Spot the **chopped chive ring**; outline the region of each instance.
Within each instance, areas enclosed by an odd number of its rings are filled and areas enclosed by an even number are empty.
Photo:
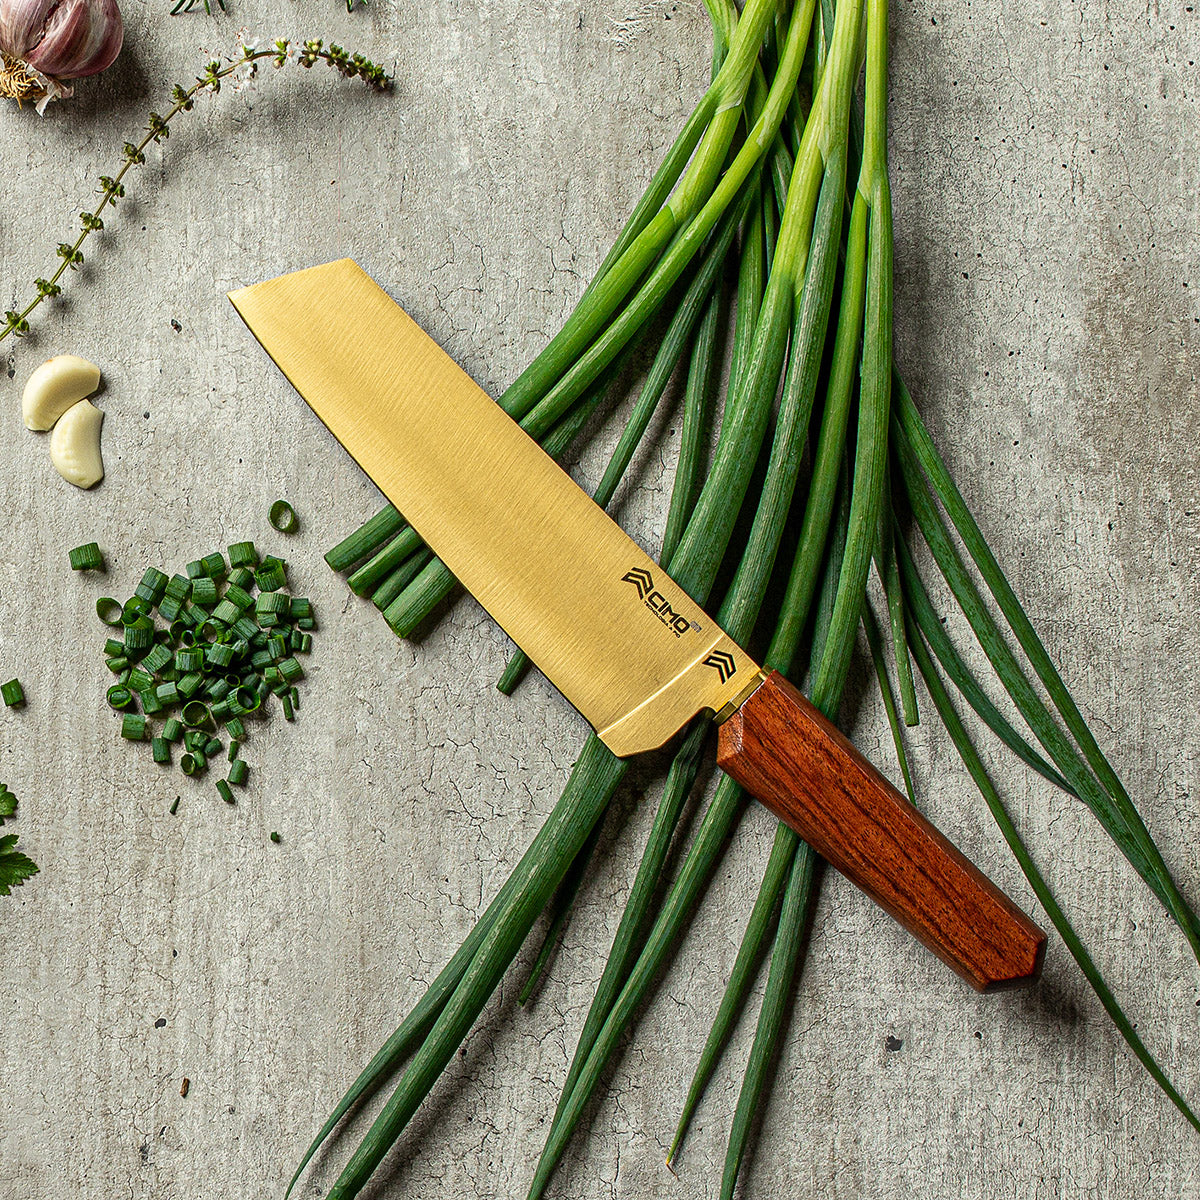
[[[181,715],[185,725],[195,728],[210,724],[211,718],[208,706],[197,700],[191,700],[183,706]]]
[[[191,598],[194,604],[203,608],[211,608],[217,603],[217,582],[211,577],[200,577],[193,581]]]
[[[241,786],[245,784],[249,773],[249,768],[245,761],[240,758],[234,758],[230,762],[228,774],[229,783]]]
[[[16,678],[0,686],[0,695],[6,707],[22,707],[26,701],[22,686]]]
[[[279,844],[281,841],[281,835],[276,831],[272,831],[269,836],[272,843]]]
[[[194,776],[198,771],[202,769],[200,762],[193,753],[185,753],[180,760],[180,767],[184,774],[188,776]]]
[[[222,779],[216,782],[216,788],[226,803],[231,804],[237,803],[227,780]]]
[[[269,513],[269,521],[273,528],[284,534],[291,534],[297,531],[299,524],[296,514],[290,503],[282,499],[277,499],[271,506]]]
[[[159,736],[151,738],[151,744],[153,761],[160,764],[170,763],[170,742],[164,737]]]
[[[286,574],[281,564],[264,565],[255,573],[255,581],[260,591],[266,593],[275,592],[286,584]]]
[[[278,671],[289,684],[296,682],[304,677],[304,670],[294,657],[286,657],[278,663]]]
[[[151,602],[135,594],[135,596],[126,601],[122,611],[122,622],[126,625],[135,623],[138,618],[152,611],[154,606]]]
[[[96,601],[96,611],[99,618],[103,623],[111,627],[117,627],[122,625],[122,618],[123,606],[116,600],[110,597],[102,597]]]
[[[174,660],[176,669],[186,674],[202,670],[205,658],[205,651],[193,645],[187,645],[175,653]],[[189,632],[188,637],[192,637]]]
[[[122,719],[121,734],[122,738],[139,741],[144,739],[146,730],[146,720],[144,716],[133,713],[126,713]]]
[[[142,661],[143,668],[152,674],[158,673],[174,660],[170,647],[160,642],[155,644]]]
[[[152,606],[158,606],[164,597],[169,580],[167,576],[156,568],[150,567],[145,573],[135,592],[137,597]]]
[[[139,667],[130,671],[127,681],[128,686],[134,691],[140,693],[149,690],[153,687],[154,681],[150,675]]]
[[[259,561],[259,556],[253,542],[247,541],[233,544],[228,547],[228,557],[231,568],[256,566]]]
[[[123,685],[118,684],[112,686],[107,690],[106,697],[108,703],[114,710],[119,711],[126,709],[133,703],[134,697],[129,688]]]
[[[204,573],[213,580],[222,579],[228,574],[228,568],[224,556],[218,551],[202,557],[201,562]]]
[[[154,645],[154,624],[149,618],[139,615],[130,623],[125,626],[124,643],[130,658],[140,658]]]
[[[203,676],[199,673],[188,673],[181,677],[177,684],[177,687],[181,695],[190,699],[200,688],[203,684]]]
[[[69,550],[69,561],[71,570],[76,571],[88,570],[97,571],[104,571],[104,559],[97,543],[92,542]]]

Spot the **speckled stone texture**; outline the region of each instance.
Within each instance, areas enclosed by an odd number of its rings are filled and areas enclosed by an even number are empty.
[[[461,599],[419,643],[403,644],[321,562],[321,553],[377,507],[377,493],[289,390],[222,298],[230,287],[341,255],[354,254],[486,388],[512,380],[567,314],[704,83],[711,43],[699,3],[379,1],[348,15],[339,1],[228,0],[229,15],[168,17],[169,0],[126,0],[128,41],[118,65],[47,115],[0,111],[0,284],[4,308],[26,295],[146,114],[248,24],[256,36],[331,36],[395,68],[398,91],[382,99],[323,70],[287,70],[202,102],[139,173],[60,304],[37,313],[29,340],[0,347],[6,435],[0,439],[0,675],[24,680],[29,707],[0,713],[0,776],[23,802],[14,827],[43,873],[0,905],[0,1197],[75,1200],[278,1197],[309,1135],[491,898],[554,800],[585,734],[579,719],[537,678],[506,700],[492,688],[509,646],[473,602]],[[905,0],[893,6],[891,157],[895,198],[897,355],[967,497],[1189,896],[1200,902],[1198,782],[1200,317],[1197,79],[1200,28],[1190,0],[1014,3]],[[1043,984],[1025,994],[975,997],[839,878],[829,878],[743,1195],[854,1200],[1200,1196],[1200,1143],[1127,1052],[1058,940],[1052,939]],[[129,594],[142,572],[248,536],[285,553],[322,620],[299,721],[254,734],[252,785],[236,807],[120,744],[104,694],[94,598]],[[522,1196],[646,830],[661,761],[637,765],[547,983],[520,1009],[521,968],[502,989],[370,1197]],[[720,1163],[752,1023],[740,1027],[672,1175],[663,1155],[767,855],[773,823],[757,809],[745,817],[708,896],[553,1186],[555,1196],[704,1200],[718,1195]],[[1149,1043],[1189,1096],[1198,1097],[1198,970],[1179,937],[1088,816],[985,742],[997,781],[1042,865]],[[103,365],[107,481],[90,495],[67,488],[17,416],[21,383],[44,357],[70,350]],[[918,785],[929,814],[1027,908],[1033,900],[943,734],[931,720],[911,737]],[[671,419],[617,500],[618,516],[651,549],[663,519],[677,424]],[[884,719],[860,667],[846,717],[865,753],[894,769]],[[95,538],[107,551],[107,578],[71,577],[66,549]],[[304,530],[287,544],[270,534],[265,511],[277,495],[295,501]],[[574,470],[594,484],[619,426],[614,416]],[[346,1143],[305,1179],[301,1196],[324,1195]]]

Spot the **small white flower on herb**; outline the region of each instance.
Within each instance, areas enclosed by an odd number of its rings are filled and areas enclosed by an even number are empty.
[[[257,60],[252,60],[252,56],[261,53],[269,48],[267,44],[249,36],[248,30],[242,28],[237,35],[237,53],[235,59],[236,64],[230,78],[232,87],[235,92],[240,92],[251,82],[257,70]]]

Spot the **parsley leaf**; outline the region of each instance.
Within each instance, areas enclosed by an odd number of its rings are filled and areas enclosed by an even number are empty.
[[[40,870],[34,862],[25,855],[15,849],[18,839],[16,834],[0,837],[0,896],[10,895],[12,887],[18,887]]]
[[[2,785],[0,785],[0,825],[2,825],[5,818],[12,817],[16,811],[17,803],[16,797]]]

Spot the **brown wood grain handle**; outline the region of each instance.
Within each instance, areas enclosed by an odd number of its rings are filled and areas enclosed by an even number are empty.
[[[1022,986],[1039,978],[1047,936],[906,800],[791,684],[775,671],[719,729],[718,762],[722,769],[780,818],[971,985],[982,992]]]

